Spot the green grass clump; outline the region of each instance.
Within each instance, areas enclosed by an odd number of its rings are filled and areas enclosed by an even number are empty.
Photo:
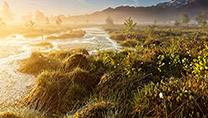
[[[55,70],[59,69],[62,65],[62,63],[57,59],[47,57],[42,54],[43,53],[37,52],[33,52],[29,58],[22,60],[19,68],[18,71],[23,73],[30,74],[36,74],[34,75],[38,74],[44,70]]]
[[[42,42],[38,44],[34,44],[31,46],[44,47],[48,47],[52,48],[53,46],[51,43],[47,42]]]
[[[79,67],[85,69],[87,69],[89,64],[86,56],[82,54],[74,54],[72,55],[65,60],[64,60],[63,64],[63,68],[68,71],[70,71],[74,69],[75,68]]]
[[[127,47],[135,47],[137,45],[138,41],[135,39],[126,39],[125,41],[121,42],[121,45]]]
[[[182,79],[172,78],[166,81],[162,81],[159,83],[155,84],[153,83],[149,84],[135,94],[135,97],[133,101],[134,113],[135,113],[137,117],[199,117],[206,117],[206,116],[208,112],[208,97],[207,95],[208,91],[207,86],[208,88],[207,79],[203,78],[200,78],[196,76],[187,76]]]
[[[126,32],[111,32],[110,34],[110,38],[111,38],[117,41],[125,41],[127,39],[135,39],[139,41],[141,41],[145,39],[147,37],[141,32],[130,32],[132,33]]]
[[[76,31],[72,31],[69,33],[65,33],[58,36],[49,36],[45,38],[49,40],[63,39],[70,39],[79,38],[83,38],[85,36],[86,32],[81,30],[74,30]]]
[[[109,112],[113,110],[115,106],[115,104],[111,102],[106,102],[102,101],[104,102],[93,103],[89,105],[85,106],[85,108],[79,111],[75,114],[76,115],[72,117],[76,118],[105,118],[105,117],[108,113]]]
[[[72,49],[68,50],[54,51],[48,53],[47,56],[47,57],[58,58],[62,60],[67,58],[74,54],[82,54],[87,56],[88,55],[89,55],[88,51],[85,49],[80,48],[78,49]]]
[[[48,114],[57,113],[66,113],[66,112],[71,110],[77,105],[81,104],[84,99],[88,98],[88,97],[92,91],[92,88],[96,86],[97,82],[93,76],[91,76],[89,72],[85,70],[79,69],[81,68],[76,68],[71,72],[67,73],[63,73],[60,71],[51,72],[47,71],[42,72],[37,78],[36,80],[36,84],[32,91],[30,93],[26,98],[26,103],[33,108],[37,109],[38,110],[47,112]]]
[[[143,45],[144,47],[148,47],[146,46],[150,47],[155,46],[159,46],[161,42],[157,40],[149,39],[145,41]]]
[[[0,118],[21,118],[17,116],[13,113],[11,112],[10,112],[4,112],[0,113]]]

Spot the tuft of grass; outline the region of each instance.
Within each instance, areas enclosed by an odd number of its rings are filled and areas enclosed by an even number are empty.
[[[138,41],[135,39],[127,39],[121,43],[122,46],[129,47],[135,47],[136,46]]]
[[[11,112],[4,112],[0,113],[0,118],[21,118],[19,117],[13,113]]]
[[[62,63],[57,59],[47,57],[42,54],[43,53],[37,52],[33,52],[29,58],[22,60],[19,68],[18,71],[23,73],[30,74],[36,74],[34,75],[38,74],[44,70],[55,70],[59,69],[62,65]]]
[[[86,32],[81,30],[74,30],[76,31],[72,31],[69,33],[65,33],[58,36],[49,36],[45,38],[49,40],[63,39],[68,39],[81,38],[85,36]]]
[[[51,72],[47,71],[42,72],[37,78],[36,80],[36,84],[32,91],[30,93],[26,98],[25,100],[28,105],[38,110],[47,112],[48,114],[59,113],[65,113],[71,110],[77,105],[81,104],[83,100],[85,100],[89,96],[92,91],[92,87],[96,86],[97,83],[95,79],[91,76],[89,72],[81,69],[77,68],[72,71],[73,72],[67,73],[63,73],[60,71]]]
[[[145,47],[149,47],[158,46],[162,43],[158,40],[150,39],[148,39],[144,42],[143,46]]]
[[[76,49],[65,50],[57,51],[53,51],[48,53],[47,56],[48,57],[54,58],[58,58],[62,60],[67,58],[74,54],[82,54],[86,56],[90,55],[89,54],[87,50],[85,49],[80,48]]]
[[[93,103],[84,107],[87,107],[83,109],[82,110],[77,112],[74,116],[74,118],[104,118],[108,113],[109,112],[113,110],[115,106],[115,103],[110,102],[106,102],[102,101],[104,102]]]
[[[208,112],[208,99],[207,92],[208,94],[207,87],[208,87],[207,80],[204,78],[200,78],[196,76],[184,76],[183,79],[171,78],[169,80],[165,81],[160,81],[162,82],[156,84],[152,83],[147,85],[142,89],[137,92],[133,101],[134,113],[137,117],[202,117],[200,118],[206,117],[206,116]]]
[[[70,71],[78,67],[82,68],[83,69],[87,69],[89,65],[88,61],[86,56],[82,54],[74,54],[72,55],[65,60],[64,60],[63,64],[63,68],[68,71]]]
[[[44,47],[48,47],[52,48],[53,46],[51,43],[47,42],[42,42],[38,44],[34,44],[31,46],[35,46],[42,47],[43,46]]]

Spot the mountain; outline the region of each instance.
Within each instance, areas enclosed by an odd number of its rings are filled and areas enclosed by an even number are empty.
[[[164,8],[169,7],[173,7],[178,8],[189,4],[197,0],[171,0],[173,1],[162,3],[156,5],[159,7],[163,7]]]
[[[142,23],[147,23],[156,20],[159,22],[171,21],[169,20],[174,19],[175,19],[175,17],[179,16],[183,13],[187,13],[191,18],[193,18],[199,13],[202,11],[207,11],[208,13],[208,0],[171,0],[170,2],[162,3],[158,4],[154,6],[144,7],[138,7],[122,6],[115,8],[108,8],[102,11],[97,12],[90,14],[78,16],[73,16],[69,17],[69,20],[73,21],[82,22],[88,21],[92,23],[104,23],[106,18],[109,16],[111,16],[114,20],[114,21],[118,23],[122,23],[126,18],[131,17],[136,21]]]

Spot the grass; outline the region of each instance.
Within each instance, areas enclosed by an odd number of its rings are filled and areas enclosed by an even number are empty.
[[[65,113],[68,111],[73,109],[74,105],[79,104],[82,100],[86,99],[89,94],[87,90],[78,80],[83,77],[84,80],[84,78],[89,79],[86,75],[85,71],[80,70],[75,70],[76,72],[66,73],[63,74],[58,71],[52,72],[45,71],[40,74],[37,78],[36,84],[34,88],[26,98],[26,103],[32,107],[41,111],[47,111],[48,115],[52,115],[56,113]],[[79,72],[76,71],[80,71],[80,76],[75,74]]]
[[[58,58],[62,60],[65,59],[66,59],[72,55],[75,54],[79,54],[77,53],[82,54],[84,54],[82,55],[88,56],[89,54],[87,50],[85,49],[79,48],[81,49],[72,49],[68,50],[54,51],[48,53],[47,56],[48,57],[54,58]]]
[[[74,54],[72,55],[65,60],[64,60],[63,64],[63,68],[68,71],[70,71],[74,69],[75,68],[79,67],[84,69],[88,68],[88,61],[86,56],[82,54]]]
[[[37,76],[34,88],[26,98],[25,101],[31,108],[42,112],[46,112],[47,117],[52,116],[68,118],[80,118],[130,117],[134,118],[141,117],[195,117],[206,118],[208,111],[208,90],[207,79],[208,73],[207,69],[208,63],[208,34],[207,30],[201,31],[198,29],[183,28],[172,28],[171,30],[167,28],[159,28],[155,29],[147,28],[142,29],[129,33],[111,29],[111,38],[117,41],[124,46],[123,50],[116,52],[112,51],[100,51],[95,55],[89,55],[86,49],[77,49],[62,51],[56,51],[45,54],[40,53],[32,54],[30,58],[26,59],[29,63],[23,63],[24,70],[31,72],[35,72],[40,69],[42,73]],[[41,67],[29,69],[34,65],[38,65],[40,62],[50,68],[45,68]],[[58,62],[51,65],[47,61],[52,59]],[[56,68],[52,68],[57,64]]]
[[[83,38],[85,36],[86,32],[81,30],[77,30],[73,31],[68,32],[70,33],[65,33],[61,34],[58,36],[49,36],[45,39],[51,40],[62,39],[70,39],[79,38]]]
[[[14,114],[15,113],[9,112],[2,112],[4,113],[0,113],[0,118],[20,118]]]
[[[31,46],[44,47],[48,47],[53,48],[53,45],[51,43],[47,42],[42,42],[38,44],[34,44]]]
[[[28,74],[32,74],[36,75],[43,71],[44,70],[55,70],[61,67],[62,66],[60,61],[57,59],[49,58],[43,55],[42,53],[38,52],[33,52],[29,58],[22,60],[21,61],[20,67],[19,67],[18,71],[24,73]]]

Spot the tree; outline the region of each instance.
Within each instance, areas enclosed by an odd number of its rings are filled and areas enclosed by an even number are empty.
[[[137,24],[138,23],[134,23],[133,19],[130,17],[127,19],[126,19],[124,23],[126,31],[129,32],[133,32],[134,31]]]
[[[33,14],[31,12],[26,15],[22,16],[22,20],[26,22],[27,21],[29,21],[33,19]]]
[[[179,27],[181,23],[180,22],[176,17],[174,24],[174,26]]]
[[[6,20],[13,20],[13,15],[10,10],[9,4],[5,1],[4,2],[2,12],[2,17]]]
[[[184,13],[182,15],[182,23],[184,24],[188,24],[190,21],[190,19],[188,15]]]
[[[63,21],[62,20],[59,16],[56,18],[56,23],[59,27],[61,25]]]
[[[202,25],[200,26],[205,27],[207,24],[207,12],[202,12],[200,13],[199,13],[195,19],[199,25]]]
[[[44,13],[38,10],[37,9],[35,16],[36,14],[35,20],[36,18],[36,22],[41,23],[45,22],[46,17],[45,17]]]
[[[29,27],[33,27],[35,24],[36,23],[32,20],[28,20],[30,21],[26,21],[25,26]]]
[[[110,16],[109,15],[106,19],[106,25],[110,25],[110,26],[114,25],[114,22],[112,17]]]
[[[46,24],[50,24],[50,21],[48,17],[47,16],[45,20]]]
[[[5,26],[6,24],[2,18],[0,18],[0,26]]]

